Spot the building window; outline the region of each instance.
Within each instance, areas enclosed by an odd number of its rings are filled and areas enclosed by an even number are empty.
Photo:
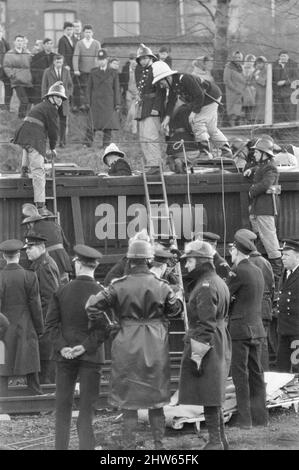
[[[44,12],[44,23],[45,37],[49,37],[54,41],[54,45],[57,45],[58,40],[63,34],[63,26],[65,21],[73,22],[75,18],[75,12],[57,11]]]
[[[113,22],[114,32],[113,30],[114,37],[129,36],[140,35],[140,8],[139,1],[113,1]]]

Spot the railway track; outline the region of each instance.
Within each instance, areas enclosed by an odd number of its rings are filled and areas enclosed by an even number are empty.
[[[24,385],[9,386],[9,392],[8,397],[0,398],[0,414],[25,414],[54,411],[55,405],[55,384],[41,385],[44,395],[30,395],[26,386]],[[100,393],[96,405],[96,409],[102,409],[108,407],[109,385],[110,367],[104,367],[102,370],[102,375],[100,389]],[[178,387],[180,360],[178,356],[172,359],[171,366],[171,389],[173,393]],[[77,390],[74,395],[74,410],[79,406],[80,393]]]

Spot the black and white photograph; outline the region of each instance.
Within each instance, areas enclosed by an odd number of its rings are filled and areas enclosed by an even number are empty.
[[[95,450],[96,463],[129,467],[140,465],[197,465],[205,462],[205,451],[299,451],[299,0],[50,0],[0,0],[0,451],[46,450]]]

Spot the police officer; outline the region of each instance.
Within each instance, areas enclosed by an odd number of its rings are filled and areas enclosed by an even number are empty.
[[[170,397],[170,360],[168,346],[168,317],[176,316],[182,309],[182,304],[176,298],[171,288],[167,282],[158,278],[148,267],[148,260],[152,258],[153,254],[152,246],[147,241],[137,240],[129,245],[127,256],[129,263],[129,274],[115,280],[103,291],[89,299],[87,305],[87,312],[90,319],[96,319],[100,316],[102,311],[113,308],[121,328],[113,340],[111,353],[112,367],[111,375],[112,383],[110,399],[110,404],[123,408],[123,449],[136,449],[137,410],[141,408],[149,408],[149,420],[156,450],[162,449],[165,424],[163,406],[169,403]]]
[[[229,334],[227,330],[225,320],[228,314],[230,294],[226,284],[216,273],[213,261],[214,251],[208,242],[197,240],[188,244],[181,259],[186,259],[186,268],[195,280],[195,285],[189,297],[187,312],[188,311],[189,329],[186,334],[185,343],[181,366],[179,389],[179,403],[189,405],[204,405],[204,414],[209,436],[209,441],[203,450],[221,450],[228,449],[228,443],[225,435],[222,408],[225,398],[226,381],[229,372],[231,353],[231,343]]]
[[[169,89],[169,96],[166,107],[166,116],[162,123],[162,128],[167,129],[179,97],[181,101],[187,104],[189,108],[189,121],[194,135],[200,151],[200,156],[204,158],[213,158],[210,152],[210,138],[222,151],[222,156],[232,158],[232,153],[227,139],[224,135],[217,127],[218,114],[218,107],[221,100],[221,90],[216,84],[185,73],[181,74],[173,70],[163,61],[159,61],[152,64],[153,72],[153,85],[160,85],[161,89]]]
[[[262,304],[262,318],[263,324],[267,337],[263,342],[261,363],[264,371],[269,371],[269,355],[268,342],[276,357],[276,348],[273,349],[273,337],[271,325],[273,319],[272,310],[274,295],[274,289],[275,287],[273,270],[270,262],[266,259],[255,249],[254,251],[250,253],[249,260],[256,266],[261,269],[264,279],[264,288]],[[257,238],[256,234],[250,230],[246,229],[240,229],[235,233],[238,235],[242,235],[246,238],[254,243]],[[276,323],[274,319],[274,324],[276,328]]]
[[[23,248],[26,250],[26,254],[30,262],[29,268],[36,273],[39,282],[39,286],[41,301],[43,317],[45,323],[46,315],[50,300],[54,292],[58,289],[60,277],[58,268],[54,260],[46,251],[45,242],[46,244],[46,238],[40,234],[31,232],[25,239],[25,244]],[[43,335],[39,340],[40,358],[41,363],[40,380],[40,384],[47,384],[55,382],[54,364],[50,361],[51,349],[51,344],[47,335]]]
[[[294,240],[286,239],[283,246],[282,259],[285,270],[281,279],[278,301],[278,331],[279,339],[277,357],[276,369],[281,372],[290,372],[299,373],[298,358],[298,353],[296,356],[296,350],[299,346],[299,242]]]
[[[28,388],[32,394],[42,394],[39,382],[38,373],[40,369],[40,362],[38,338],[43,332],[43,321],[37,276],[34,272],[25,270],[19,265],[20,251],[23,247],[23,241],[13,239],[4,241],[0,245],[0,249],[7,264],[0,273],[0,298],[1,310],[10,323],[5,336],[6,346],[5,363],[0,366],[0,396],[7,396],[8,392],[8,381],[9,377],[18,376],[26,376]]]
[[[46,238],[45,242],[46,250],[56,263],[60,274],[60,282],[63,284],[69,281],[69,276],[73,271],[69,255],[64,247],[64,243],[68,248],[70,245],[61,226],[55,221],[55,217],[53,213],[47,209],[43,210],[45,215],[41,216],[34,205],[26,202],[22,207],[22,213],[26,216],[20,225],[25,226],[25,236],[33,232],[41,234]]]
[[[74,259],[76,278],[69,283],[59,288],[52,298],[46,319],[46,331],[49,331],[54,351],[53,358],[56,362],[56,407],[55,450],[64,450],[68,448],[69,441],[73,398],[75,384],[79,375],[80,387],[80,403],[77,427],[79,438],[79,449],[84,450],[93,449],[95,445],[95,439],[92,427],[93,406],[98,397],[101,365],[104,361],[104,351],[103,346],[104,336],[101,330],[89,329],[87,316],[85,310],[85,304],[90,295],[98,293],[103,287],[94,280],[94,272],[102,255],[96,250],[84,245],[77,245],[73,248],[76,255]]]
[[[49,89],[47,94],[43,97],[43,101],[32,108],[16,132],[13,139],[13,143],[20,145],[23,149],[22,164],[22,177],[28,177],[29,173],[29,167],[31,168],[34,197],[34,202],[42,216],[46,206],[45,191],[45,186],[46,182],[44,160],[46,156],[46,143],[48,138],[50,149],[54,155],[58,136],[58,109],[61,105],[63,100],[68,100],[62,82],[55,82]]]
[[[242,428],[250,429],[252,425],[267,425],[268,420],[267,415],[265,385],[261,363],[262,343],[266,335],[262,322],[262,303],[264,288],[264,279],[261,270],[249,261],[250,253],[255,250],[254,244],[243,235],[235,234],[234,243],[231,249],[231,256],[234,266],[228,284],[232,300],[229,316],[229,329],[232,340],[232,376],[236,391],[237,407],[237,424]]]
[[[215,251],[213,259],[214,267],[215,265],[216,273],[223,279],[227,279],[229,275],[230,271],[230,269],[229,265],[226,260],[222,257],[220,255],[217,250],[217,243],[219,239],[220,241],[220,236],[211,232],[203,232],[201,236],[201,234],[199,234],[198,238],[209,243]]]

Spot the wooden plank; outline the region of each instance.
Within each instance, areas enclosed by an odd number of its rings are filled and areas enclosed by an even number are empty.
[[[81,211],[80,200],[78,196],[72,196],[71,199],[73,222],[75,236],[75,240],[76,244],[84,244],[84,235],[82,221],[82,216]]]

